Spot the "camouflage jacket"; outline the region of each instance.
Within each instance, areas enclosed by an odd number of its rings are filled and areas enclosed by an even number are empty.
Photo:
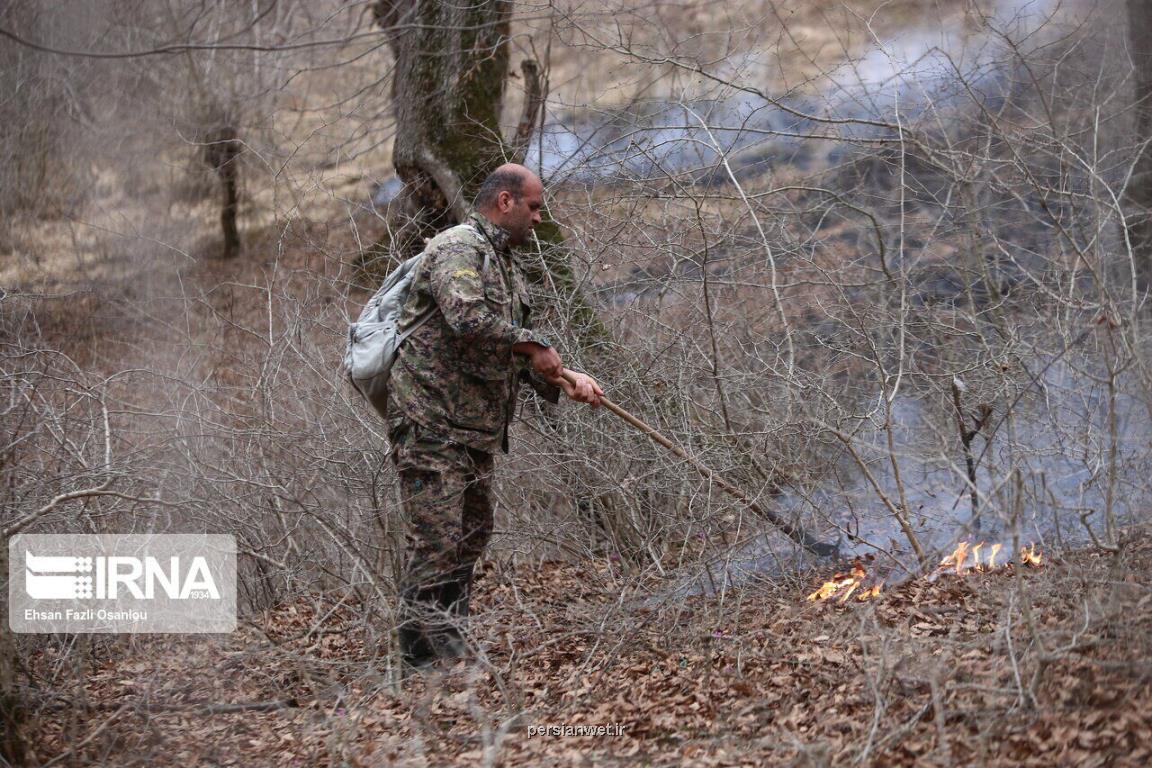
[[[499,445],[507,452],[507,432],[521,381],[527,381],[550,402],[558,401],[559,389],[537,377],[513,357],[512,347],[516,342],[533,341],[548,346],[548,342],[529,328],[531,301],[523,271],[507,243],[507,233],[476,212],[465,223],[442,232],[429,242],[400,319],[400,328],[408,327],[434,305],[440,309],[402,345],[390,379],[390,420],[402,416],[457,443],[492,453]]]

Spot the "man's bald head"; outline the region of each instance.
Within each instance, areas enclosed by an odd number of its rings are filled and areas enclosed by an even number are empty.
[[[475,210],[508,232],[511,245],[519,245],[526,242],[531,231],[541,220],[540,212],[543,202],[543,186],[538,177],[525,166],[507,162],[493,171],[481,184],[474,201]]]
[[[474,200],[474,208],[481,212],[495,205],[500,192],[507,192],[517,199],[523,196],[525,184],[529,179],[539,182],[535,175],[528,169],[521,165],[513,163],[506,163],[494,170],[481,184]]]

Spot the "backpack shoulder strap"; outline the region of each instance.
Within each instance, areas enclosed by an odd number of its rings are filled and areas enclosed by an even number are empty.
[[[468,227],[477,237],[487,245],[484,251],[484,258],[481,270],[481,276],[488,270],[490,262],[490,257],[493,250],[486,236],[470,221],[463,224]]]
[[[433,305],[408,328],[398,335],[398,341],[403,342],[413,333],[425,324],[438,310],[438,306]],[[490,246],[484,249],[484,257],[481,272],[481,276],[487,271],[490,263],[492,250]],[[470,222],[465,222],[463,226],[467,227],[479,238],[487,244],[487,240],[479,229]],[[414,262],[418,257],[422,261],[423,253],[413,258]],[[420,263],[413,263],[413,270],[418,268]]]
[[[398,342],[403,342],[413,333],[425,324],[437,311],[438,307],[434,306],[430,308],[409,327],[398,335]]]

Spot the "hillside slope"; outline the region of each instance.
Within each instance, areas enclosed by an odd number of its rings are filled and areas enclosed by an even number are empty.
[[[229,637],[96,641],[87,657],[91,674],[72,696],[76,709],[60,709],[35,723],[34,742],[41,760],[72,752],[72,761],[125,765],[735,765],[1144,765],[1152,754],[1152,708],[1149,681],[1152,635],[1152,549],[1143,532],[1131,532],[1120,555],[1078,551],[1033,568],[909,581],[868,603],[807,603],[805,585],[753,584],[722,596],[645,604],[637,598],[660,584],[637,585],[593,564],[510,568],[489,562],[480,583],[480,610],[473,637],[482,660],[441,673],[396,679],[378,635],[362,619],[354,596],[316,595],[280,606]],[[621,735],[529,735],[530,726],[617,726]],[[48,675],[60,656],[47,653],[33,664]]]

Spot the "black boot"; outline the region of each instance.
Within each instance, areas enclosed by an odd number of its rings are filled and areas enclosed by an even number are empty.
[[[404,662],[413,667],[423,667],[435,661],[438,655],[432,636],[437,626],[442,620],[437,615],[442,613],[441,602],[441,585],[431,587],[405,590],[402,596],[402,621],[398,628],[398,636],[401,652]]]
[[[467,595],[468,581],[460,579],[461,573],[458,569],[440,588],[438,603],[439,610],[433,624],[429,626],[428,639],[439,657],[446,659],[454,659],[464,657],[469,653],[462,629],[463,620],[467,615],[468,600]]]
[[[406,590],[403,595],[405,616],[398,630],[401,651],[405,662],[414,667],[423,667],[439,659],[455,659],[468,655],[468,647],[459,625],[468,614],[471,573],[470,567],[466,572],[458,568],[447,581],[428,587]]]
[[[470,598],[472,589],[474,565],[467,565],[456,569],[453,573],[453,582],[454,590],[452,594],[452,601],[449,605],[449,610],[452,615],[460,619],[461,623],[468,618],[470,611]]]
[[[404,663],[413,667],[423,667],[435,661],[437,657],[437,653],[419,623],[414,620],[406,620],[399,626],[398,633],[400,648]]]

